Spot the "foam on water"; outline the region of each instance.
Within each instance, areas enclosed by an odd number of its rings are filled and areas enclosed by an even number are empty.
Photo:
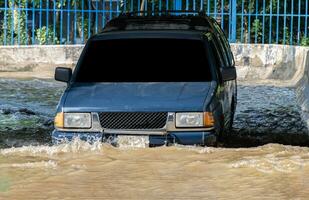
[[[305,148],[286,146],[274,144],[269,144],[271,145],[266,145],[262,147],[254,148],[258,151],[261,151],[261,153],[265,152],[267,154],[263,154],[256,156],[246,156],[235,162],[235,161],[230,164],[230,168],[252,168],[264,173],[272,173],[276,172],[289,173],[296,171],[302,170],[305,166],[309,165],[309,148]]]
[[[144,148],[148,147],[149,145],[149,140],[148,136],[145,137],[141,136],[122,136],[117,138],[117,144],[119,148],[124,149]]]
[[[78,138],[75,138],[74,140],[70,142],[66,142],[58,145],[50,146],[25,146],[16,148],[14,147],[0,150],[0,155],[7,156],[21,155],[25,154],[30,155],[47,155],[51,156],[57,154],[64,153],[68,153],[91,152],[101,152],[103,148],[103,143],[99,142],[101,141],[96,141],[90,144],[90,143],[83,141]]]
[[[18,168],[26,169],[35,168],[51,168],[55,169],[57,167],[57,163],[54,161],[51,160],[47,161],[34,162],[20,163],[15,163],[10,165],[11,167]]]

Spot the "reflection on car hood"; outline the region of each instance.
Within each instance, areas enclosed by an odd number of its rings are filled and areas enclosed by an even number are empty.
[[[67,92],[66,99],[64,105],[64,112],[71,111],[75,112],[82,111],[111,111],[115,112],[120,111],[202,111],[206,102],[205,101],[211,85],[211,82],[184,82],[152,83],[146,83],[75,83]]]

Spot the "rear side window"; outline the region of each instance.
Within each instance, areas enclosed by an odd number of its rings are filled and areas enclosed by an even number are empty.
[[[218,39],[216,35],[212,32],[208,32],[210,33],[206,33],[205,37],[206,36],[214,53],[215,53],[216,61],[220,68],[224,67],[228,67],[229,66],[229,62],[225,51],[224,48],[221,43]]]
[[[88,44],[83,57],[81,59],[77,68],[75,82],[172,82],[211,81],[212,77],[208,59],[206,54],[204,41],[200,40],[170,39],[118,39],[116,40],[93,40]]]
[[[227,52],[227,55],[229,59],[231,67],[232,66],[234,66],[234,60],[233,55],[230,49],[230,46],[224,34],[224,33],[216,21],[214,19],[213,23],[214,21],[214,26],[216,30],[219,34],[218,36],[223,44]]]
[[[218,68],[219,69],[223,67],[224,67],[224,62],[221,54],[219,49],[214,41],[212,40],[213,41],[209,41],[210,46],[212,50],[213,54],[215,58],[216,64]]]
[[[216,45],[217,46],[220,53],[224,62],[224,67],[229,67],[230,65],[230,63],[225,49],[223,45],[218,36],[215,36],[213,40]]]

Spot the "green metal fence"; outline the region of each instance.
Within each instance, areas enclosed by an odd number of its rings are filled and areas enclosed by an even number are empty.
[[[270,43],[296,45],[309,45],[309,0],[181,0],[76,0],[0,0],[0,44],[5,45],[29,45],[40,44],[44,45],[59,44],[83,44],[92,35],[100,32],[106,23],[111,19],[117,16],[123,11],[156,10],[156,11],[173,10],[189,10],[202,11],[218,20],[229,38],[231,42],[250,43]]]

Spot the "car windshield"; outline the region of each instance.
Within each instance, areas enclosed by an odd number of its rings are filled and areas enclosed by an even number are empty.
[[[172,39],[118,39],[116,40],[94,40],[90,42],[83,57],[80,60],[75,80],[77,82],[194,82],[202,82],[211,80],[211,74],[209,65],[205,50],[205,46],[203,42],[198,40]]]

